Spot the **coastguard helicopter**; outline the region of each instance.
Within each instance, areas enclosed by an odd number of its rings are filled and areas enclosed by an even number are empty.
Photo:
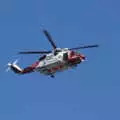
[[[8,68],[12,70],[13,72],[18,74],[21,75],[33,72],[39,72],[45,75],[46,75],[50,76],[54,78],[55,77],[55,73],[64,71],[65,70],[76,67],[79,64],[84,61],[85,61],[86,57],[82,54],[78,52],[77,51],[77,50],[82,49],[98,47],[98,45],[89,45],[81,46],[73,48],[58,48],[54,41],[53,40],[49,32],[45,29],[43,31],[44,35],[45,35],[52,46],[53,48],[53,50],[47,51],[24,51],[17,53],[20,54],[38,54],[42,55],[36,62],[29,66],[23,69],[18,66],[17,63],[18,62],[17,60],[11,63],[8,63]]]

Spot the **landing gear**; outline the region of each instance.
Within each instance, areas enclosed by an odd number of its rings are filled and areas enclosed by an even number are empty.
[[[55,76],[53,75],[49,76],[52,78],[55,78]]]

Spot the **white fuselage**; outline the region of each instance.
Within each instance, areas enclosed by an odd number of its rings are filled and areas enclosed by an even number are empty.
[[[59,51],[57,55],[54,55],[54,53],[47,54],[45,58],[46,59],[41,60],[37,66],[35,70],[36,71],[47,75],[54,74],[54,73],[62,71],[71,67],[73,67],[73,64],[72,66],[68,64],[68,62],[63,58],[65,53],[68,55],[70,54],[70,49],[69,51],[66,47],[66,49],[61,49],[60,53]]]

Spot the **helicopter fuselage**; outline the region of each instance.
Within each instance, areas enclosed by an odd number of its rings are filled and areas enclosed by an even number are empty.
[[[53,53],[47,54],[45,58],[39,62],[39,63],[34,70],[35,71],[39,72],[43,74],[48,75],[55,74],[57,72],[63,71],[70,68],[74,67],[78,64],[82,63],[81,62],[85,60],[85,57],[79,53],[72,51],[71,51],[67,49],[64,49],[60,51],[54,55],[56,53]]]

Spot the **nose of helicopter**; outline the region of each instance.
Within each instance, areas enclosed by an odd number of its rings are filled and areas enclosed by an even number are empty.
[[[68,61],[71,63],[78,63],[82,62],[86,60],[86,57],[82,54],[77,54],[79,53],[75,54],[74,55],[69,57]]]
[[[86,57],[82,54],[80,54],[79,57],[81,61],[85,61],[86,59]]]

